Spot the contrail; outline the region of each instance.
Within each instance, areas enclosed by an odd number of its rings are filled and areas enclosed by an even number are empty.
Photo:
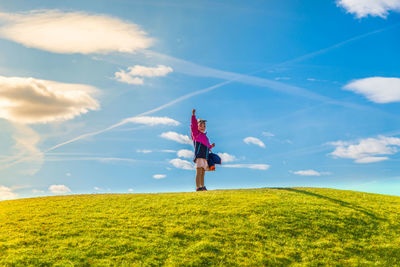
[[[182,101],[197,95],[205,93],[213,90],[226,85],[234,82],[236,80],[228,80],[230,81],[225,81],[209,87],[187,94],[176,99],[158,107],[148,111],[142,113],[136,116],[138,116],[148,115],[158,111],[166,108]]]
[[[53,150],[57,148],[65,145],[79,140],[88,137],[93,136],[106,132],[115,128],[123,125],[129,122],[125,121],[127,120],[122,120],[121,122],[114,124],[104,129],[97,131],[89,133],[84,134],[69,140],[54,146],[43,152],[46,153]]]
[[[163,59],[172,64],[172,67],[181,73],[186,74],[197,76],[208,77],[213,77],[228,80],[235,78],[238,75],[245,75],[215,69],[203,66],[187,61],[162,54],[152,51],[142,51],[148,57],[155,57]],[[389,26],[356,36],[346,40],[333,45],[304,55],[299,57],[276,64],[271,67],[265,67],[256,71],[251,72],[246,75],[250,75],[264,71],[268,69],[271,69],[282,66],[300,62],[328,52],[335,49],[339,48],[348,44],[378,33],[380,33],[400,26],[400,22]]]
[[[400,23],[396,23],[387,27],[379,29],[363,34],[354,37],[331,46],[299,57],[279,64],[279,65],[283,65],[295,63],[308,59],[327,52],[332,50],[343,46],[347,44],[364,38],[384,31],[390,30],[399,26],[400,26]]]
[[[229,80],[211,86],[182,96],[156,108],[150,110],[137,115],[138,116],[148,115],[164,109],[194,96],[206,93],[237,81],[268,88],[291,94],[300,95],[308,98],[333,104],[337,104],[347,106],[354,108],[360,108],[361,106],[356,104],[340,102],[318,94],[309,91],[299,87],[285,84],[276,81],[272,81],[267,79],[250,76],[252,74],[263,71],[268,68],[263,68],[259,70],[252,72],[247,75],[228,72],[218,70],[202,66],[189,62],[153,52],[147,51],[147,55],[153,55],[166,58],[181,64],[181,72],[188,74],[206,76],[201,74],[206,72],[208,76],[219,78],[228,78]],[[350,43],[380,32],[399,26],[400,23],[357,36],[328,47],[299,57],[276,65],[275,67],[299,62],[322,54]],[[88,137],[97,135],[111,130],[127,123],[125,119],[104,129],[89,133],[84,134],[54,146],[46,150],[44,153],[54,150],[60,147],[82,139]],[[194,73],[186,68],[189,65],[198,71]]]
[[[202,94],[215,89],[217,88],[233,82],[234,81],[225,81],[210,87],[197,91],[191,93],[180,97],[176,99],[158,107],[148,111],[142,113],[135,116],[135,117],[147,115],[154,113],[158,111],[166,108],[182,101],[192,97],[196,95]],[[97,131],[89,133],[84,134],[64,142],[56,145],[43,152],[46,153],[65,145],[85,138],[88,137],[97,135],[111,130],[118,127],[126,124],[130,122],[125,119],[104,129]]]

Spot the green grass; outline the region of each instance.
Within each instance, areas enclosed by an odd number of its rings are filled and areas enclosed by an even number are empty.
[[[306,188],[270,188],[272,189],[222,190],[204,192],[157,194],[105,194],[62,196],[0,201],[0,266],[42,266],[137,265],[141,266],[158,265],[217,265],[232,266],[289,265],[380,265],[393,266],[400,265],[400,197],[328,189]]]

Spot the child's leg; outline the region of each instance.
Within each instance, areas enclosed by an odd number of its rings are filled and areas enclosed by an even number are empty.
[[[205,169],[204,168],[200,168],[202,169],[202,173],[200,179],[200,186],[203,187],[204,187],[204,181],[205,173]]]
[[[202,173],[204,173],[204,169],[200,167],[201,168],[196,168],[196,189],[200,187],[202,186],[200,185]]]

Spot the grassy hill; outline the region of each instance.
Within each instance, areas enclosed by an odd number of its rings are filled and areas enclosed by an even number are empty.
[[[235,266],[286,265],[290,264],[311,265],[325,264],[356,265],[400,265],[400,197],[328,189],[306,188],[268,188],[244,190],[221,190],[205,192],[154,194],[103,194],[62,196],[0,201],[0,266],[29,265],[39,266],[140,265],[220,265]]]

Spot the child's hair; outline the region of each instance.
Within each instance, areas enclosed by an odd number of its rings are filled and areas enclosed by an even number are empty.
[[[208,121],[203,119],[199,119],[197,120],[198,124],[204,123],[204,124]]]

